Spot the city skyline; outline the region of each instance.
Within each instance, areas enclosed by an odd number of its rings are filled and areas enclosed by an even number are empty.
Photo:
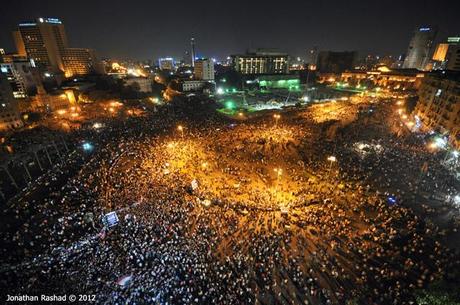
[[[244,52],[248,48],[276,48],[295,56],[306,57],[306,51],[314,46],[318,46],[320,50],[358,50],[361,54],[394,55],[405,53],[414,30],[421,26],[435,26],[439,29],[436,42],[444,39],[449,35],[457,35],[460,30],[460,20],[455,16],[458,4],[441,1],[438,5],[427,10],[425,1],[407,1],[401,5],[394,1],[386,1],[382,3],[359,3],[355,1],[344,3],[333,2],[323,3],[302,3],[296,1],[282,7],[267,6],[260,2],[245,4],[244,10],[238,10],[244,3],[237,1],[228,7],[220,6],[208,1],[190,4],[186,3],[150,3],[142,1],[131,2],[130,6],[117,1],[111,2],[110,6],[84,1],[74,4],[70,10],[65,3],[54,1],[31,2],[26,0],[6,3],[6,10],[18,12],[18,14],[7,14],[1,19],[0,47],[9,52],[15,52],[11,31],[15,30],[20,22],[34,19],[38,17],[55,17],[61,19],[66,26],[70,42],[74,45],[84,45],[97,50],[101,57],[118,58],[127,58],[139,60],[154,59],[164,56],[171,56],[181,59],[190,47],[190,37],[196,38],[197,57],[214,57],[222,59],[231,54]],[[102,33],[114,33],[106,36]],[[406,17],[410,11],[411,18]],[[199,18],[200,14],[207,18]]]

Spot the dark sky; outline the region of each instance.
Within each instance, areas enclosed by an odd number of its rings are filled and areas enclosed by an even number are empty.
[[[448,35],[460,35],[460,0],[378,0],[342,0],[298,1],[248,0],[244,1],[192,0],[187,1],[177,0],[113,0],[109,1],[99,0],[7,0],[2,2],[2,11],[0,19],[0,47],[14,52],[11,32],[19,22],[40,17],[58,17],[64,22],[71,46],[95,48],[102,57],[118,57],[138,59],[154,59],[160,56],[172,56],[180,58],[189,46],[189,37],[195,36],[198,56],[223,58],[229,54],[244,51],[248,48],[271,47],[286,51],[292,55],[305,57],[306,50],[316,45],[323,50],[358,50],[362,52],[380,54],[399,54],[405,52],[413,29],[421,25],[437,25],[439,29],[439,39],[444,39]]]

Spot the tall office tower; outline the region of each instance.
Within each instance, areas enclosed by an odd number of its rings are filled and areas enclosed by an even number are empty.
[[[436,30],[432,28],[428,27],[422,27],[416,30],[410,42],[405,60],[402,68],[408,68],[415,69],[424,70],[430,59],[430,54],[432,47],[436,34]]]
[[[195,48],[195,40],[192,36],[191,41],[191,63],[193,68],[195,64],[195,55],[196,57]]]
[[[318,56],[318,47],[316,46],[314,46],[311,50],[307,51],[307,58],[306,62],[308,66],[308,69],[312,70],[316,69],[317,60]]]
[[[196,78],[202,80],[209,80],[213,81],[214,79],[214,62],[210,59],[200,59],[195,62],[195,67],[194,71],[195,75]]]
[[[68,48],[68,43],[65,31],[64,26],[60,20],[55,18],[39,18],[34,22],[26,22],[19,24],[19,30],[21,39],[15,39],[18,52],[21,52],[23,42],[25,51],[28,57],[33,60],[39,69],[59,73],[65,69],[62,59],[62,54],[65,48]]]

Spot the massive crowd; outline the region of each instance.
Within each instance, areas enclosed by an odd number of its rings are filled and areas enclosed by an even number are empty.
[[[103,129],[79,134],[94,141],[94,152],[85,152],[62,164],[37,184],[54,177],[53,183],[11,203],[2,213],[6,225],[0,283],[11,294],[42,292],[94,294],[98,303],[117,304],[344,304],[352,300],[359,304],[410,304],[415,302],[414,290],[444,276],[446,271],[460,266],[458,254],[447,248],[440,233],[452,232],[459,226],[452,221],[440,232],[436,223],[413,211],[426,192],[455,192],[455,181],[434,164],[428,174],[414,175],[413,171],[435,157],[421,151],[422,140],[398,137],[381,129],[382,122],[355,122],[341,128],[332,141],[325,136],[331,127],[330,122],[315,123],[309,109],[285,111],[280,121],[274,122],[271,113],[243,120],[232,120],[217,115],[209,105],[196,103],[192,105],[169,106],[148,117],[136,118],[108,125]],[[351,145],[358,140],[384,148],[363,158]],[[110,230],[101,226],[101,215],[116,210],[121,222]],[[337,157],[335,162],[327,161],[329,156]],[[179,123],[185,128],[181,133],[177,128]]]

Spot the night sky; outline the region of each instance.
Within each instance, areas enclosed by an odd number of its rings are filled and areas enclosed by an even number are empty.
[[[11,32],[19,22],[42,17],[58,17],[64,22],[71,47],[95,48],[101,57],[143,59],[155,59],[161,56],[171,56],[182,58],[192,36],[196,39],[198,56],[223,58],[232,53],[244,52],[248,48],[277,48],[294,56],[305,57],[306,50],[316,45],[321,50],[357,50],[363,53],[386,54],[396,55],[405,52],[414,28],[423,25],[437,25],[439,29],[438,38],[444,40],[447,35],[460,35],[460,0],[444,0],[430,1],[420,0],[376,1],[372,0],[312,1],[308,0],[300,1],[219,1],[215,0],[197,1],[186,1],[90,0],[57,1],[51,0],[3,0],[0,20],[0,47],[12,52],[14,48]]]

